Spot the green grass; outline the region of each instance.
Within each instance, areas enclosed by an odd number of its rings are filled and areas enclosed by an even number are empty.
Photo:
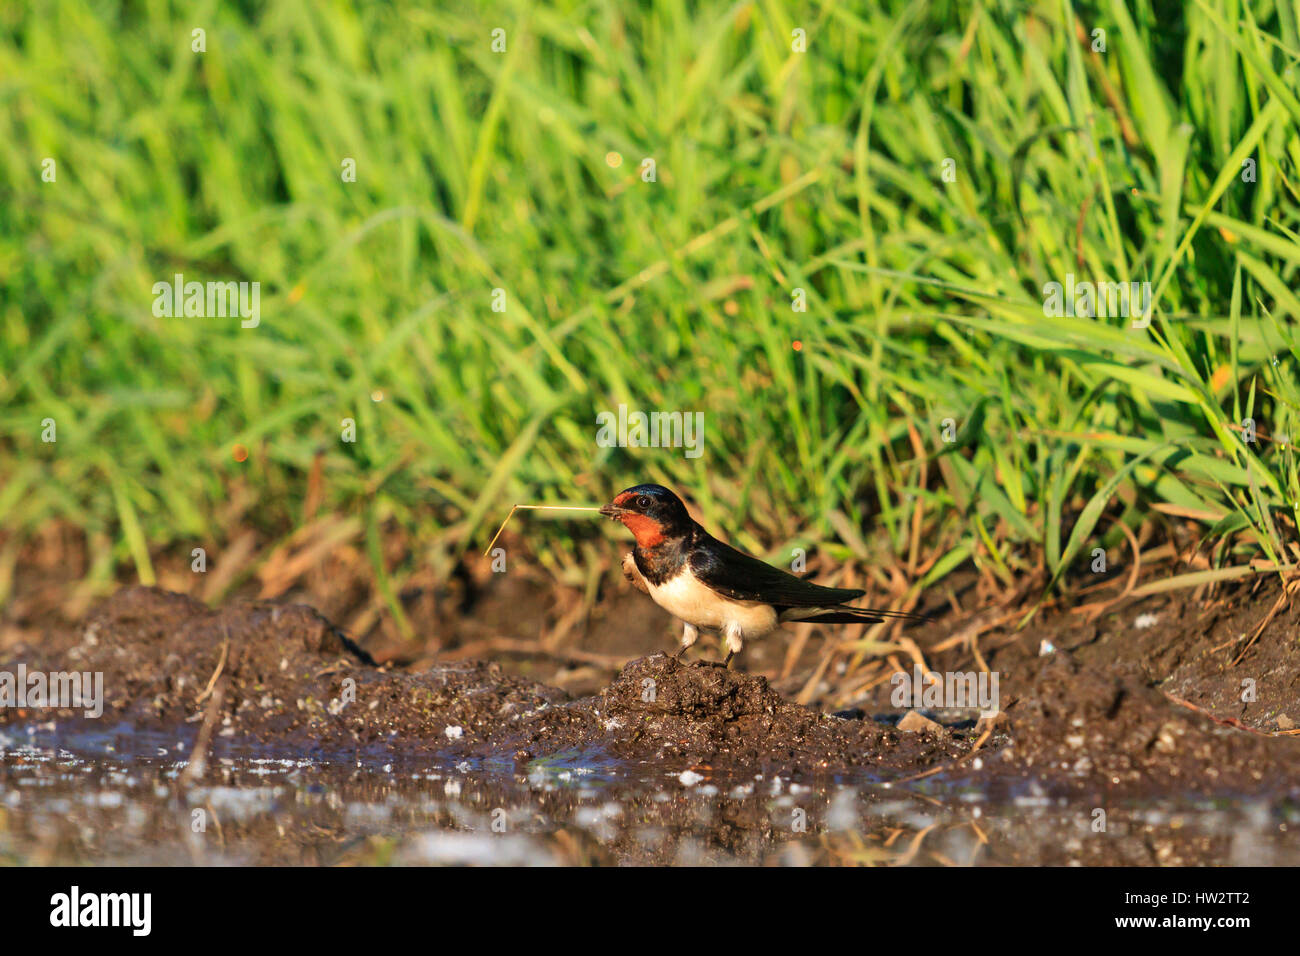
[[[113,545],[94,565],[104,579],[128,561],[149,581],[151,551],[220,545],[233,531],[220,518],[231,496],[255,500],[248,521],[281,535],[303,520],[305,477],[318,450],[325,454],[324,508],[358,514],[385,588],[378,528],[403,527],[428,547],[394,574],[429,559],[442,569],[485,541],[513,501],[597,502],[634,481],[659,481],[693,494],[719,530],[755,552],[818,543],[838,559],[910,558],[918,506],[931,582],[971,558],[1007,580],[1045,566],[1053,580],[1124,539],[1117,526],[1190,508],[1225,565],[1257,557],[1290,562],[1300,484],[1291,443],[1244,444],[1232,426],[1251,416],[1264,436],[1300,435],[1296,321],[1300,316],[1300,14],[1284,2],[1096,3],[661,3],[463,4],[433,12],[418,4],[173,4],[36,1],[0,11],[0,525],[21,538],[60,518]],[[244,330],[236,319],[154,317],[151,286],[179,271],[189,280],[260,281],[262,325]],[[705,412],[705,451],[597,448],[595,415],[618,407]],[[1042,287],[1067,276],[1153,283],[1153,322],[1044,316]],[[589,525],[529,521],[539,558],[557,575],[574,579],[597,552]],[[340,442],[341,420],[356,419],[358,442]],[[206,28],[206,53],[190,52],[192,28]],[[656,159],[657,183],[638,176],[642,157]],[[807,53],[791,52],[792,29],[807,31]],[[57,160],[57,182],[41,181],[42,158]],[[41,442],[43,419],[56,420],[58,443]],[[495,27],[507,30],[507,53],[490,50]],[[357,182],[341,181],[343,158],[356,159]],[[492,312],[492,289],[506,289],[507,311]],[[807,312],[791,309],[793,289],[806,290]],[[1092,29],[1105,29],[1106,52],[1092,51]],[[1255,161],[1257,181],[1242,182],[1242,160]]]

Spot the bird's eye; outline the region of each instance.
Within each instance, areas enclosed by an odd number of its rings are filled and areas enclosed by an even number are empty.
[[[648,496],[644,495],[639,495],[636,500],[636,504],[638,508],[644,510],[650,508],[650,500]]]

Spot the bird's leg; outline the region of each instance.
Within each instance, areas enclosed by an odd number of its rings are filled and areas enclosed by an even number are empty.
[[[690,647],[698,640],[699,632],[696,626],[690,623],[684,623],[681,644],[677,652],[673,655],[673,659],[679,660],[686,650]]]
[[[723,628],[724,643],[729,651],[723,663],[723,667],[728,667],[734,656],[741,650],[743,645],[742,632],[741,627],[731,622]]]

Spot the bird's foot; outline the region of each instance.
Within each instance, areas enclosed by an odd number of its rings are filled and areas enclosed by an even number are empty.
[[[721,666],[728,669],[734,656],[742,649],[743,643],[742,633],[738,625],[731,623],[723,631],[724,644],[729,652]]]
[[[692,624],[688,623],[684,623],[681,641],[678,651],[673,656],[673,660],[681,660],[686,650],[698,640],[699,634],[698,628]]]

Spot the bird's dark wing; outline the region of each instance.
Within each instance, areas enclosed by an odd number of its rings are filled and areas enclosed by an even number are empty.
[[[829,588],[808,582],[731,547],[702,533],[689,554],[689,565],[692,572],[712,589],[734,600],[758,601],[784,607],[826,607],[838,605],[863,596],[865,591],[854,589]]]

